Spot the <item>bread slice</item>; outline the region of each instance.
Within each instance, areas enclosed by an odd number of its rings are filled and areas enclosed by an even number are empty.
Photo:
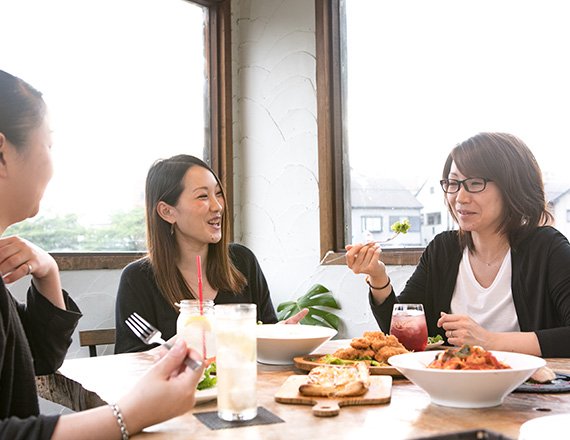
[[[351,365],[325,365],[316,367],[311,370],[308,375],[308,381],[299,387],[299,392],[304,395],[308,396],[327,397],[341,397],[360,396],[367,392],[370,385],[370,377],[367,365],[363,362],[358,362]]]

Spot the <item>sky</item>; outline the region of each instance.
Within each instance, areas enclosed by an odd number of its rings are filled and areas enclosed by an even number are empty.
[[[533,150],[546,176],[565,181],[567,163],[559,155],[569,147],[567,124],[570,119],[570,64],[565,46],[570,39],[565,0],[450,0],[424,1],[346,0],[348,29],[348,119],[350,164],[355,172],[399,179],[414,188],[430,177],[438,178],[447,153],[455,144],[480,131],[506,131],[521,137]],[[27,80],[43,92],[49,107],[54,139],[55,174],[42,204],[42,212],[79,212],[87,223],[105,222],[109,211],[129,208],[132,201],[142,202],[146,172],[154,160],[185,151],[201,156],[204,140],[203,63],[202,9],[182,0],[1,0],[0,5],[0,67]]]
[[[568,162],[560,157],[570,147],[568,127],[570,116],[570,67],[567,45],[570,39],[566,1],[557,0],[479,0],[475,1],[441,0],[436,1],[410,0],[405,1],[347,0],[349,149],[352,169],[360,173],[420,182],[431,174],[438,178],[448,153],[454,145],[481,131],[498,131],[509,132],[521,138],[533,151],[545,175],[566,181]]]
[[[81,215],[85,224],[106,223],[109,211],[129,209],[135,200],[142,204],[146,174],[154,160],[183,152],[202,156],[204,140],[204,87],[203,13],[201,8],[181,0],[99,0],[95,2],[84,0],[1,0],[0,15],[3,19],[0,28],[0,68],[21,77],[42,92],[48,105],[53,136],[53,154],[55,173],[42,202],[42,213],[56,213],[75,212]]]

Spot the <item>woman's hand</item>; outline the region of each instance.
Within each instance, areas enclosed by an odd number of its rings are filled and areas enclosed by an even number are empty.
[[[301,311],[294,315],[283,321],[278,322],[278,324],[297,324],[307,315],[309,311],[307,308],[303,308]]]
[[[477,345],[487,349],[494,349],[491,345],[493,340],[493,333],[486,330],[478,324],[471,318],[465,315],[448,314],[441,312],[437,325],[445,330],[447,339],[449,343],[456,346],[460,346],[464,344]]]
[[[366,274],[370,276],[370,278],[385,278],[386,270],[384,263],[380,261],[381,247],[376,243],[368,243],[366,244],[357,244],[347,245],[345,249],[347,250],[346,257],[347,266],[356,274]]]
[[[10,236],[12,237],[0,238],[0,272],[5,283],[10,284],[22,278],[27,275],[32,275],[36,289],[51,302],[58,307],[65,309],[59,274],[59,270],[56,262],[50,254],[26,240],[16,236]]]
[[[372,295],[376,304],[382,304],[390,294],[392,290],[389,277],[387,276],[385,264],[380,259],[381,249],[378,243],[373,242],[365,244],[355,244],[346,246],[347,251],[346,256],[347,266],[356,274],[368,274],[368,282],[371,287]],[[373,285],[377,288],[372,288]]]
[[[188,411],[194,406],[196,387],[203,374],[204,366],[195,371],[187,367],[183,362],[187,355],[196,360],[202,360],[199,354],[194,350],[187,348],[186,343],[180,338],[174,344],[172,348],[154,365],[148,371],[137,383],[133,389],[119,401],[118,405],[122,411],[129,432],[134,433],[141,431],[145,427],[158,423],[183,414]]]

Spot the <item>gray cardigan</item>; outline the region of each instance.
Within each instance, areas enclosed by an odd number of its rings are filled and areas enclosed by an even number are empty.
[[[511,250],[512,260],[512,289],[513,299],[521,331],[536,332],[543,357],[570,357],[570,244],[564,235],[554,228],[547,226],[537,228],[532,234]],[[394,290],[382,305],[375,305],[370,293],[369,298],[373,313],[379,325],[385,332],[389,330],[393,304],[397,302],[404,303],[423,303],[425,310],[429,336],[440,334],[445,337],[444,331],[436,325],[441,311],[449,313],[451,300],[455,286],[462,254],[457,231],[448,231],[438,235],[426,248],[415,271],[408,281],[402,293],[396,298]]]

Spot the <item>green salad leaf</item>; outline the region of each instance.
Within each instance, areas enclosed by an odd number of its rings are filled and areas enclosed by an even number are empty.
[[[212,362],[205,370],[203,379],[199,382],[197,386],[197,390],[203,390],[214,387],[217,383],[216,370],[216,363]]]
[[[443,337],[442,336],[438,334],[439,335],[433,336],[428,337],[428,344],[433,344],[438,342],[443,341]]]
[[[408,218],[396,222],[391,225],[391,230],[395,232],[397,234],[401,234],[399,233],[405,234],[407,233],[411,226],[410,222]]]

